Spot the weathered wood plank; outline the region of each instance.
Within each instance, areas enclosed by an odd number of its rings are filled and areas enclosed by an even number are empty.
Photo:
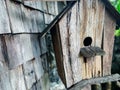
[[[7,6],[6,4],[7,7],[10,20],[12,31],[12,32],[16,33],[14,32],[24,32],[25,29],[24,28],[23,21],[22,23],[22,18],[21,5],[16,3],[16,5],[13,1],[7,0],[6,1]],[[18,29],[18,27],[19,27],[19,28]]]
[[[34,58],[33,54],[32,49],[31,43],[30,36],[29,34],[25,35],[27,34],[18,34],[20,35],[15,35],[5,36],[5,39],[7,48],[7,52],[9,60],[8,63],[9,61],[9,67],[10,69],[15,68],[15,67],[24,63],[27,61],[28,61]]]
[[[40,42],[41,54],[41,55],[46,53],[48,50],[47,49],[46,40],[44,36],[43,38],[38,39],[40,40]]]
[[[56,4],[58,4],[54,1],[48,1],[47,4],[48,11],[50,14],[57,15],[58,12]]]
[[[0,34],[7,33],[11,33],[10,26],[10,24],[7,11],[5,2],[6,1],[2,0],[0,2],[0,10],[1,14],[0,19]]]
[[[74,83],[73,79],[72,70],[69,59],[70,55],[69,56],[69,51],[68,47],[69,47],[68,41],[69,37],[67,27],[67,15],[66,15],[61,19],[63,20],[60,20],[59,24],[59,28],[60,32],[59,30],[60,33],[61,41],[63,56],[63,64],[65,72],[64,71],[65,75],[66,79],[65,77],[66,80],[66,86],[69,87]]]
[[[29,61],[23,64],[24,75],[25,79],[25,84],[28,90],[29,89],[32,87],[32,86],[36,81],[35,77],[35,73],[33,65],[34,60],[30,60],[32,61]]]
[[[15,90],[13,89],[12,89],[9,75],[9,72],[4,72],[6,73],[0,74],[0,89],[3,90]],[[25,90],[24,88],[23,90]],[[4,69],[3,68],[3,70],[4,70]],[[20,89],[19,88],[19,90],[20,90]]]
[[[95,8],[94,3],[96,3],[96,8],[97,6],[96,11],[92,14],[95,15],[92,20],[95,21],[96,27],[94,28],[95,30],[95,41],[94,45],[99,47],[102,48],[102,44],[103,36],[102,38],[103,34],[103,28],[104,22],[105,8],[102,2],[98,0],[95,1],[97,2],[93,1],[93,4],[94,8],[93,6],[92,10],[95,10]],[[102,64],[101,66],[102,63],[101,58],[102,60],[101,56],[96,56],[95,58],[94,56],[95,64],[94,62],[95,68],[96,68],[94,72],[95,72],[94,77],[100,77],[102,74]]]
[[[106,53],[106,54],[103,58],[103,64],[102,62],[103,66],[103,76],[108,75],[112,74],[111,73],[111,67],[112,63],[111,65],[112,61],[113,50],[114,40],[114,35],[115,25],[116,27],[115,22],[108,13],[107,10],[105,14],[104,29],[104,34],[103,38],[104,36],[103,43],[103,48]]]
[[[43,66],[42,63],[42,59],[40,57],[36,57],[33,63],[34,67],[34,68],[36,79],[38,82],[43,75],[44,73],[43,67],[41,66]]]
[[[79,23],[78,18],[79,20],[78,15],[76,12],[78,12],[78,4],[77,4],[75,5],[74,5],[70,12],[68,12],[66,19],[67,17],[67,28],[68,32],[67,30],[68,34],[68,47],[69,51],[68,51],[70,56],[68,57],[70,57],[69,60],[70,63],[72,68],[73,79],[74,83],[76,83],[81,80],[82,80],[82,76],[81,71],[82,70],[81,63],[79,56],[81,46],[80,48],[80,34]]]
[[[61,44],[62,48],[63,56],[63,64],[64,68],[63,70],[65,74],[66,82],[66,84],[68,87],[73,84],[83,79],[95,77],[100,77],[102,74],[102,69],[101,62],[102,64],[101,58],[102,60],[101,56],[96,56],[93,58],[85,58],[81,56],[79,57],[80,48],[85,47],[86,47],[85,44],[84,40],[88,37],[92,39],[92,44],[87,45],[89,46],[93,46],[97,47],[102,48],[103,33],[103,29],[105,8],[102,2],[98,0],[94,1],[95,0],[91,0],[85,1],[86,0],[81,0],[79,3],[74,6],[73,7],[62,19],[59,23],[59,28]],[[81,76],[83,77],[80,77]]]
[[[50,24],[51,22],[54,18],[54,16],[53,15],[45,14],[44,15],[45,19],[44,17],[45,21],[45,24]]]
[[[10,70],[10,74],[9,72],[10,76],[6,76],[11,78],[9,78],[10,82],[9,83],[11,84],[12,90],[17,90],[15,89],[20,90],[27,90],[25,84],[26,86],[24,79],[23,73],[22,65],[18,67],[17,67],[14,69]],[[5,89],[8,90],[10,89]],[[6,86],[7,86],[7,85],[6,84]]]
[[[35,10],[31,10],[31,9],[26,7],[21,4],[13,2],[14,1],[7,0],[6,3],[7,1],[7,6],[10,20],[12,32],[15,33],[36,33],[41,32],[43,31],[45,27],[43,13],[39,11],[39,12]]]
[[[35,58],[36,58],[40,57],[41,53],[40,45],[38,37],[40,36],[31,34],[30,37],[32,49],[33,54]]]
[[[0,38],[0,61],[2,62],[3,61],[7,61],[8,60],[8,56],[5,54],[7,53],[6,48],[4,36],[1,35]],[[7,64],[8,64],[8,63],[7,62]]]

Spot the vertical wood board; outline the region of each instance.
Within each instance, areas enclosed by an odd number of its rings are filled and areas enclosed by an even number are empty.
[[[115,22],[112,17],[111,17],[107,11],[106,11],[105,15],[104,28],[104,34],[103,38],[104,36],[103,43],[103,49],[104,49],[106,53],[104,57],[103,58],[103,64],[102,62],[103,68],[103,76],[108,75],[112,74],[111,73],[112,58],[113,52],[114,38],[114,31],[116,26]]]
[[[9,18],[8,15],[6,5],[5,0],[0,0],[0,13],[1,11],[0,20],[0,34],[7,33],[11,33],[10,26]]]
[[[79,56],[80,48],[80,29],[78,28],[79,26],[79,20],[78,22],[79,16],[78,18],[77,12],[79,12],[78,7],[78,3],[74,6],[73,7],[70,12],[68,12],[66,19],[67,17],[67,23],[68,37],[68,47],[69,51],[68,51],[70,56],[68,57],[70,57],[69,60],[70,63],[72,68],[72,72],[73,76],[74,84],[81,80],[82,79],[81,75],[82,77],[81,71],[82,69],[80,60]]]
[[[69,59],[70,56],[69,55],[68,43],[69,35],[68,37],[67,23],[67,17],[66,19],[67,15],[65,15],[59,23],[59,27],[61,40],[62,49],[63,55],[63,62],[64,70],[66,70],[62,73],[65,73],[65,78],[66,76],[65,80],[66,78],[66,83],[67,87],[71,87],[69,86],[73,85],[74,81],[73,80],[72,70]]]
[[[31,34],[30,37],[32,49],[33,54],[35,58],[36,58],[40,57],[41,53],[41,50],[39,40],[38,35],[35,35]]]

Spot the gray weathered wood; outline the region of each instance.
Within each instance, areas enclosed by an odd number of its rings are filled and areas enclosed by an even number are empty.
[[[22,17],[23,21],[22,21],[24,25],[24,32],[26,32],[31,33],[29,32],[33,33],[31,32],[35,33],[43,31],[45,27],[44,22],[44,20],[43,13],[39,11],[33,10],[30,9],[25,7],[26,6],[21,5]]]
[[[41,53],[40,45],[38,37],[38,35],[35,35],[31,34],[30,37],[32,49],[33,54],[35,58],[38,57],[36,58],[40,57]]]
[[[14,1],[7,0],[6,3],[7,1],[7,6],[10,20],[12,32],[15,33],[35,33],[43,31],[45,27],[43,13],[39,11],[33,10],[32,10],[29,8],[28,8],[21,4],[13,2]]]
[[[1,35],[0,38],[0,61],[5,61],[9,60],[7,58],[6,51],[6,47],[5,49],[6,45],[5,47],[5,41],[4,36]],[[6,62],[6,63],[7,63],[8,62]]]
[[[97,55],[101,56],[105,55],[105,51],[104,51],[99,47],[87,46],[80,49],[80,55],[87,58],[94,57]]]
[[[4,72],[6,73],[0,74],[0,89],[3,90],[15,90],[13,89],[12,89],[9,75],[9,72]],[[25,90],[24,88],[23,90]],[[20,89],[19,88],[19,90],[20,90]]]
[[[54,1],[51,1],[47,2],[47,5],[48,11],[50,14],[57,15],[58,11],[57,9],[57,5],[55,4],[58,4]]]
[[[46,53],[48,50],[47,51],[46,41],[45,37],[43,38],[39,38],[40,42],[41,54],[41,55]]]
[[[17,67],[14,69],[10,70],[9,76],[10,75],[9,77],[11,78],[9,78],[12,89],[13,90],[17,90],[15,89],[20,90],[27,90],[25,84],[26,86],[24,79],[23,71],[22,66],[22,65],[18,67]],[[5,89],[8,90],[10,89]],[[8,77],[8,76],[7,75],[7,77]],[[7,87],[7,84],[6,85]]]
[[[35,73],[33,65],[34,60],[30,60],[32,61],[29,61],[24,64],[23,63],[23,68],[24,72],[25,82],[27,89],[30,89],[32,86],[36,81],[35,77]]]
[[[24,5],[27,6],[31,7],[35,9],[37,9],[43,11],[43,5],[42,7],[43,2],[39,1],[24,1]]]
[[[115,22],[106,10],[105,16],[104,27],[104,34],[103,38],[104,36],[103,44],[103,48],[106,53],[106,54],[103,58],[103,76],[106,75],[110,75],[111,73],[111,68],[112,58],[113,52],[114,38],[114,31],[116,26]]]
[[[8,12],[10,20],[12,32],[14,33],[19,32],[24,32],[25,31],[23,23],[22,18],[21,5],[16,3],[16,5],[13,1],[7,0],[6,0]]]
[[[32,49],[31,43],[30,36],[29,34],[25,35],[27,34],[22,34],[18,35],[15,35],[5,36],[6,45],[7,47],[7,51],[9,59],[8,63],[9,61],[9,66],[10,70],[11,68],[15,68],[15,67],[24,63],[27,61],[28,61],[34,58],[33,54]]]
[[[107,76],[95,78],[83,80],[73,86],[74,87],[69,88],[69,90],[78,90],[78,88],[81,89],[85,86],[89,84],[103,83],[115,81],[120,80],[120,75],[118,74],[113,74],[115,75],[112,75],[108,76],[110,75]]]
[[[59,29],[60,35],[61,39],[60,37],[62,47],[63,59],[63,64],[62,62],[64,69],[66,84],[69,88],[74,82],[73,79],[72,71],[70,70],[72,70],[69,60],[69,55],[68,42],[68,37],[69,37],[67,33],[67,25],[66,27],[67,21],[67,17],[66,19],[67,15],[65,15],[63,19],[59,22],[59,26],[60,30]]]
[[[68,51],[69,54],[68,54],[70,65],[71,63],[72,72],[73,78],[72,76],[74,83],[74,84],[81,80],[82,78],[82,73],[81,69],[82,71],[81,62],[79,57],[80,47],[81,49],[80,44],[80,32],[81,32],[79,28],[79,23],[80,23],[78,19],[79,19],[78,13],[75,12],[79,12],[78,7],[79,9],[78,4],[77,2],[76,5],[74,5],[70,12],[67,13],[67,18],[66,16],[67,21],[66,26],[67,24],[67,30],[66,30],[68,35],[67,44],[69,50]]]
[[[1,11],[0,20],[0,34],[7,33],[11,33],[10,26],[10,24],[7,11],[6,7],[5,0],[0,0],[0,13]]]
[[[42,59],[40,57],[36,57],[33,63],[34,67],[35,75],[36,75],[36,79],[38,82],[43,75],[44,73],[42,62]]]
[[[54,15],[44,14],[45,20],[45,24],[50,24],[51,22],[54,18],[54,16],[52,16]]]

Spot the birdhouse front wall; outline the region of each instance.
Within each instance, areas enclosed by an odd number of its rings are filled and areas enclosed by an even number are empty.
[[[77,2],[69,12],[62,18],[58,24],[59,28],[56,32],[60,34],[55,37],[58,38],[59,38],[59,48],[60,46],[61,50],[57,51],[57,61],[59,75],[60,75],[62,80],[65,84],[68,88],[69,87],[78,82],[84,79],[87,79],[95,77],[100,77],[111,74],[111,66],[112,54],[114,39],[115,22],[108,13],[105,9],[105,7],[101,0],[80,0],[80,2]],[[98,56],[87,58],[86,59],[82,56],[80,56],[80,49],[84,47],[86,47],[85,44],[84,40],[88,38],[87,37],[92,39],[91,44],[89,45],[89,38],[88,41],[88,46],[97,46],[98,47],[104,50],[106,54],[103,56]],[[63,57],[60,59],[59,56]],[[58,53],[59,51],[62,53]],[[57,45],[57,44],[58,43],[54,44]],[[55,50],[56,52],[56,47]],[[61,54],[63,55],[59,55],[60,54]]]

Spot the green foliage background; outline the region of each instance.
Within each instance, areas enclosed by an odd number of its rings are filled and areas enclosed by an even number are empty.
[[[120,14],[120,0],[110,0],[110,1],[112,4]],[[120,28],[116,30],[115,31],[115,36],[120,36]]]

